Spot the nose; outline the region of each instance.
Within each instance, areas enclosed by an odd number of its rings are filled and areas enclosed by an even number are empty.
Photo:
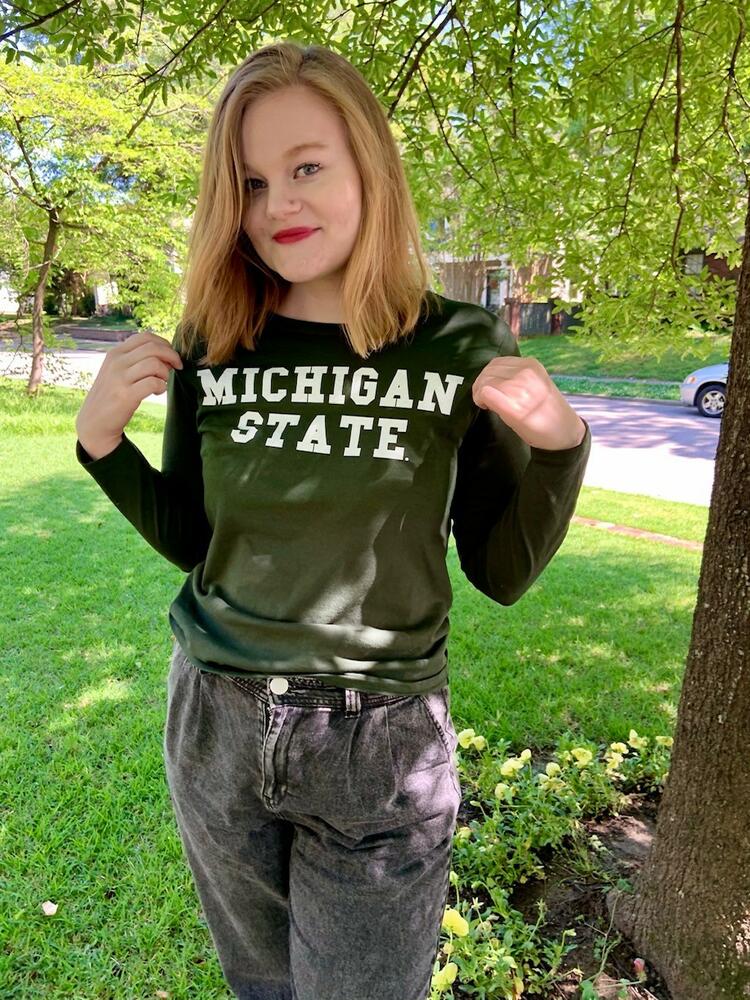
[[[274,187],[268,186],[266,193],[266,211],[269,218],[272,219],[284,218],[289,212],[297,211],[299,207],[299,199],[291,187],[283,183]]]

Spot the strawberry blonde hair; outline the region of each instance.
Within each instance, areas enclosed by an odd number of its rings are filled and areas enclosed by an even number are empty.
[[[429,309],[430,268],[420,245],[419,223],[400,155],[385,113],[363,76],[346,58],[323,46],[281,41],[255,50],[233,71],[213,111],[202,159],[200,185],[180,290],[184,290],[184,305],[173,346],[188,356],[200,341],[205,353],[199,363],[214,365],[229,361],[238,345],[251,349],[271,312],[276,312],[290,283],[266,266],[241,226],[250,195],[245,188],[241,133],[242,115],[251,101],[285,87],[304,86],[324,98],[343,121],[351,153],[360,173],[362,192],[362,213],[358,237],[346,266],[342,286],[343,325],[352,350],[364,359],[373,351],[407,336]]]

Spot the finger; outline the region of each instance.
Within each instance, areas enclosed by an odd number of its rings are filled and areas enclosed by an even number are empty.
[[[480,395],[482,408],[493,409],[499,413],[515,415],[523,411],[525,405],[515,392],[511,393],[506,392],[496,384],[485,384],[480,391]]]
[[[130,350],[122,352],[128,357],[128,363],[133,364],[149,356],[157,356],[173,367],[182,369],[184,365],[180,355],[169,343],[166,339],[155,334],[144,331],[128,339],[124,344],[129,344],[138,338],[138,342],[131,345]]]
[[[126,373],[126,379],[130,385],[135,385],[141,380],[148,381],[152,376],[164,381],[165,385],[168,379],[172,367],[159,358],[152,355],[142,359],[136,363],[128,367]]]

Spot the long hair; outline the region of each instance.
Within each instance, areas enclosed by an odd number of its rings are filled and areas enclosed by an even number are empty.
[[[173,346],[189,355],[199,342],[205,353],[199,363],[213,365],[228,362],[239,345],[252,350],[271,312],[276,312],[290,283],[264,264],[241,225],[250,195],[245,188],[241,139],[242,116],[247,106],[255,99],[285,87],[303,85],[326,99],[344,122],[350,149],[361,177],[362,211],[358,236],[346,266],[342,286],[343,327],[352,350],[361,357],[409,335],[423,315],[430,312],[430,269],[421,247],[417,216],[399,152],[384,111],[363,76],[346,58],[323,46],[281,41],[255,50],[233,71],[212,114],[203,156],[198,198],[188,242],[186,266],[179,288],[184,290],[184,307]]]

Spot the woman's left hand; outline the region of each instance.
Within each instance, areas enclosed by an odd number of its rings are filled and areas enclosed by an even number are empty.
[[[534,357],[503,356],[492,359],[482,370],[473,383],[472,393],[475,404],[481,408],[493,411],[530,446],[551,450],[567,449],[579,445],[585,435],[586,425],[560,392],[541,363]]]

